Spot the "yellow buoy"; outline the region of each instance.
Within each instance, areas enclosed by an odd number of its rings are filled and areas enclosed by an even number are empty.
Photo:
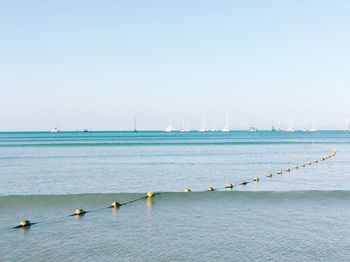
[[[86,213],[87,212],[82,209],[80,208],[75,210],[74,215],[78,216],[82,215]]]
[[[294,169],[298,169],[299,167],[298,166],[294,166]]]
[[[249,183],[245,180],[242,180],[240,183],[240,185],[247,185]]]
[[[186,187],[184,190],[184,192],[191,192],[191,189],[190,189]]]
[[[286,170],[286,172],[290,172],[290,168],[286,168],[285,172]]]
[[[259,177],[257,176],[253,178],[254,183],[255,182],[259,182]]]
[[[112,208],[117,208],[121,206],[122,205],[118,202],[113,202],[111,205]]]
[[[268,173],[266,177],[272,177],[273,176],[272,173],[269,173],[269,175]]]
[[[155,192],[148,192],[147,195],[148,198],[151,198],[155,196]]]
[[[301,167],[305,167],[305,164],[302,164]]]
[[[277,174],[278,175],[282,175],[282,171],[278,171]]]
[[[27,227],[31,225],[31,222],[28,220],[24,220],[20,222],[18,226],[19,227]]]
[[[232,189],[233,188],[233,184],[230,183],[226,185],[227,190],[228,189]]]
[[[215,189],[213,187],[209,186],[207,189],[207,191],[214,191]]]

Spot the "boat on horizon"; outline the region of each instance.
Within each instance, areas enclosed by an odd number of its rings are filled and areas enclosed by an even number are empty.
[[[56,133],[60,132],[59,128],[55,128],[57,127],[53,128],[50,132],[52,133]]]
[[[272,122],[271,132],[272,130],[273,132],[276,131],[277,131],[277,130],[274,125],[274,122]]]
[[[309,129],[307,130],[310,132],[316,132],[317,131],[316,127],[314,123],[314,121],[312,121],[312,127]]]
[[[169,117],[169,121],[168,125],[165,129],[164,131],[167,132],[172,132],[176,130],[173,128],[172,121],[171,117]]]
[[[251,122],[250,126],[251,127],[247,130],[251,132],[256,132],[257,130],[257,129],[254,122]]]
[[[295,131],[294,126],[294,121],[292,121],[291,117],[289,121],[289,126],[287,130],[285,131],[290,132],[294,132]]]
[[[226,116],[225,121],[225,125],[223,129],[220,131],[225,132],[230,132],[229,125],[229,121],[228,116]]]
[[[202,123],[202,128],[197,131],[202,132],[208,132],[207,128],[206,127],[206,120],[205,116],[203,116]]]

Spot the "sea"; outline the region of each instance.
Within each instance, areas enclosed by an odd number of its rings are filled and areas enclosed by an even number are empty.
[[[0,132],[0,261],[350,261],[350,132],[341,131],[293,132],[276,131],[186,132],[139,131],[81,132]],[[14,228],[23,220],[29,220],[33,225],[23,228]],[[74,211],[80,207],[88,213],[74,217]],[[110,208],[111,203],[116,201],[123,205],[118,208]],[[145,197],[147,192],[156,192],[152,198]],[[336,155],[322,160],[336,151]],[[230,182],[234,188],[225,188]],[[254,182],[253,177],[258,177],[260,181]],[[239,185],[243,181],[250,182],[245,185]],[[188,187],[192,192],[182,192]],[[208,187],[213,187],[214,191],[207,191]]]

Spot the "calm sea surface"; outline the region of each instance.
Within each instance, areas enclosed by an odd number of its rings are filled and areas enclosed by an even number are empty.
[[[63,132],[55,134],[39,132],[0,133],[0,261],[271,261],[350,261],[350,132],[338,131],[298,132],[272,132],[268,131],[248,132],[233,131],[229,133],[215,132],[202,133],[196,132],[183,133],[145,132]],[[114,201],[123,203],[142,197],[149,191],[162,192],[151,199],[143,199],[114,210],[106,208]],[[337,149],[337,156],[301,169],[300,165],[330,154],[331,150],[323,145]],[[255,176],[260,176],[260,182],[235,187],[231,190],[223,189],[227,183],[237,184],[244,179],[251,180]],[[11,229],[24,219],[39,223],[27,229]],[[77,208],[93,211],[81,217],[67,217]],[[277,177],[277,171],[284,171],[287,166],[293,170]],[[213,192],[205,192],[208,186],[220,189]],[[181,193],[185,187],[190,187],[192,193]],[[300,167],[297,171],[292,169],[296,164]],[[271,171],[273,178],[265,178]]]

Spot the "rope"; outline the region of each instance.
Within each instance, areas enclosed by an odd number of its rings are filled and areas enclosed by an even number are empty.
[[[28,220],[21,221],[19,225],[12,227],[13,229],[22,228],[27,228],[33,225],[41,224],[46,223],[58,221],[58,220],[74,216],[80,216],[84,215],[88,213],[98,212],[104,210],[112,208],[119,208],[136,202],[145,199],[149,199],[154,197],[160,194],[165,194],[165,192],[158,193],[152,192],[148,192],[146,195],[124,203],[113,202],[110,206],[92,210],[88,210],[78,209],[72,214],[51,220],[45,221],[31,222]],[[211,186],[207,188],[207,191],[225,190],[229,189],[231,190],[239,186],[245,186],[250,183],[257,183],[261,180],[257,176],[249,180],[242,180],[238,183],[228,184],[224,187],[213,188]],[[332,153],[321,158],[322,159],[312,161],[307,163],[308,164],[303,163],[299,165],[294,166],[294,170],[298,170],[300,166],[304,168],[320,161],[324,161],[336,155],[337,151],[336,149],[330,146],[322,144],[317,144],[314,142],[312,142],[312,145],[320,147],[324,147],[331,150]],[[270,172],[264,179],[269,179],[274,175]],[[185,188],[184,192],[191,192],[190,188]],[[285,171],[287,172],[291,172],[291,168],[287,167]],[[278,175],[282,175],[283,172],[281,170],[276,173]],[[196,191],[199,192],[204,192],[202,191]]]

